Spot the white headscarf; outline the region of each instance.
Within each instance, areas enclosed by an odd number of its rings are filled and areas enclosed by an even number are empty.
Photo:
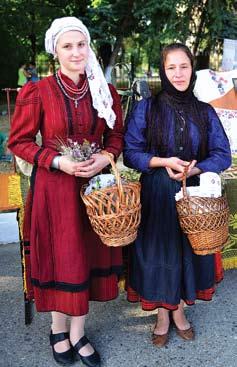
[[[98,116],[105,119],[108,126],[112,129],[116,120],[116,116],[112,108],[113,100],[109,88],[97,59],[94,52],[90,46],[90,41],[91,41],[89,32],[85,25],[76,17],[62,17],[54,20],[49,28],[46,33],[45,38],[45,46],[46,52],[50,53],[55,55],[55,51],[57,42],[59,37],[65,32],[75,30],[79,31],[85,35],[88,42],[89,52],[87,64],[85,70],[88,80],[90,90],[92,98],[93,107],[98,111]]]

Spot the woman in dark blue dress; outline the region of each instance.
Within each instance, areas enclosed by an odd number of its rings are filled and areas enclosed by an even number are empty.
[[[228,140],[220,121],[213,108],[208,104],[198,101],[193,92],[195,77],[192,54],[186,46],[181,44],[173,44],[164,48],[161,57],[160,69],[161,91],[157,96],[143,100],[137,104],[129,119],[125,140],[124,161],[127,166],[142,172],[141,178],[142,190],[141,194],[142,208],[142,218],[135,244],[131,248],[129,271],[128,299],[132,301],[141,300],[143,309],[150,310],[158,307],[158,315],[152,338],[154,344],[161,347],[167,343],[171,315],[179,336],[186,340],[192,340],[195,332],[184,314],[184,302],[189,305],[193,304],[197,298],[206,300],[210,300],[214,291],[215,282],[222,279],[222,269],[220,259],[220,254],[201,256],[193,254],[186,236],[182,233],[178,222],[174,195],[180,190],[184,169],[189,163],[187,185],[199,185],[199,173],[210,171],[218,173],[228,168],[231,163],[231,154]]]

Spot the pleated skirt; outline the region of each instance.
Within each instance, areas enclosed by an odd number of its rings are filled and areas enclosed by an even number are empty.
[[[27,246],[27,256],[25,264],[29,298],[34,298],[37,311],[42,312],[57,311],[74,316],[84,315],[88,313],[90,300],[106,301],[116,298],[118,294],[118,277],[123,272],[122,259],[122,252],[120,248],[114,248],[104,245],[91,226],[83,203],[80,196],[80,189],[85,180],[68,175],[60,171],[51,172],[39,167],[36,172],[28,198],[25,210],[24,229],[24,241]]]
[[[181,183],[174,180],[170,179],[165,169],[161,168],[156,170],[150,174],[142,174],[141,181],[142,188],[141,192],[142,216],[137,238],[135,242],[131,247],[129,255],[128,296],[128,300],[133,301],[143,300],[143,309],[153,309],[157,307],[164,307],[168,309],[176,309],[181,300],[185,300],[186,304],[193,304],[197,298],[209,300],[213,297],[215,282],[222,280],[223,274],[220,255],[210,255],[202,256],[194,254],[186,236],[181,230],[178,219],[175,201],[175,194],[181,189]],[[194,186],[199,184],[198,177],[194,177],[187,180],[187,186]]]

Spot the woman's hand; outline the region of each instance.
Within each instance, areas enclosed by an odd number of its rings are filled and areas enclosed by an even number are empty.
[[[93,158],[82,162],[75,162],[71,160],[70,159],[69,157],[65,156],[61,156],[59,160],[59,169],[64,172],[70,175],[79,175],[75,173],[81,172],[79,171],[87,168],[93,164],[94,160]],[[85,175],[84,177],[86,177]]]
[[[183,174],[186,167],[190,165],[190,162],[186,161],[183,160],[176,157],[169,157],[171,158],[166,158],[166,163],[165,167],[170,169],[174,171],[176,171],[177,174],[181,173]]]
[[[170,178],[178,181],[182,181],[184,174],[185,173],[175,173],[171,168],[167,167],[166,168],[167,172]]]
[[[171,157],[167,158],[159,157],[153,156],[155,157],[152,157],[149,163],[149,167],[151,168],[155,168],[162,167],[169,168],[176,172],[177,173],[182,173],[184,172],[184,168],[189,165],[190,162],[186,161],[183,160],[176,157]]]
[[[174,170],[172,168],[168,167],[166,167],[166,169],[170,178],[171,178],[178,181],[182,181],[185,172],[187,178],[200,173],[201,171],[199,168],[195,167],[195,166],[197,162],[196,160],[192,160],[191,162],[181,161],[189,164],[185,164],[183,171],[183,172],[174,172]],[[175,170],[177,171],[177,169]]]
[[[110,162],[107,156],[102,154],[103,153],[97,153],[92,155],[93,162],[89,165],[85,165],[85,166],[79,168],[79,170],[75,172],[75,176],[80,177],[85,177],[85,178],[94,176],[110,163]]]
[[[195,167],[195,166],[197,162],[198,161],[195,160],[191,161],[190,165],[189,165],[187,173],[187,177],[189,177],[200,174],[202,171],[197,167]]]

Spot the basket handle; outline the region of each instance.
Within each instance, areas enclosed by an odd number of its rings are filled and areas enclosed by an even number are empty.
[[[182,181],[182,185],[183,197],[186,198],[188,197],[186,183],[188,169],[191,163],[191,161],[186,167],[185,165]]]
[[[122,185],[122,183],[120,175],[113,158],[113,155],[105,150],[102,150],[101,153],[106,156],[109,160],[115,177],[117,185],[119,196],[120,202],[124,203],[124,193]]]

